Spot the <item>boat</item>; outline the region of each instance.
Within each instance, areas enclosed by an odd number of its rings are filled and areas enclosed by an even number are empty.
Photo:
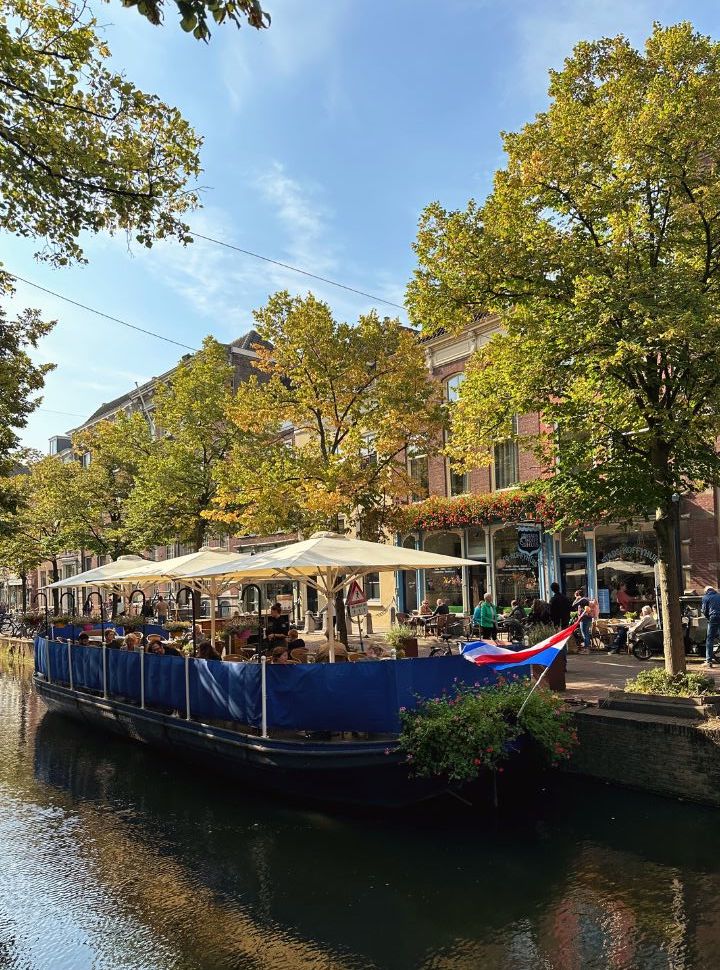
[[[175,757],[221,773],[239,783],[287,798],[327,805],[399,809],[437,797],[449,790],[444,780],[413,778],[398,741],[400,707],[413,707],[421,697],[438,696],[459,681],[476,685],[494,682],[495,674],[490,670],[480,672],[458,656],[357,664],[314,664],[291,667],[180,658],[63,643],[38,636],[35,641],[34,687],[49,709],[113,734],[165,751]]]

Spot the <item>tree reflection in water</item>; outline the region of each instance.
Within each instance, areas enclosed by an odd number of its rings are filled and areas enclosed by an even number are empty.
[[[713,907],[720,890],[715,812],[569,779],[521,806],[504,805],[498,818],[447,806],[405,817],[330,816],[272,802],[157,754],[42,712],[25,679],[7,670],[0,677],[0,863],[13,878],[0,879],[0,914],[12,914],[14,926],[5,922],[3,964],[109,968],[334,968],[530,970],[716,968],[720,931]],[[39,905],[16,907],[26,897]]]

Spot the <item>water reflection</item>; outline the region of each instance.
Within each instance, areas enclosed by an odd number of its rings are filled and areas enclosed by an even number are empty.
[[[504,970],[599,968],[715,968],[720,947],[720,929],[713,905],[720,887],[715,861],[720,848],[714,812],[610,789],[567,784],[521,807],[504,806],[500,819],[450,809],[409,819],[330,817],[274,803],[143,749],[47,714],[19,672],[7,668],[0,676],[0,966],[24,968],[204,968],[422,968]]]

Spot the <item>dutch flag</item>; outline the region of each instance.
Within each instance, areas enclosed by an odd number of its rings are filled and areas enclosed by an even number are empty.
[[[580,624],[576,622],[569,627],[557,632],[550,637],[532,647],[518,651],[503,648],[492,642],[481,640],[466,644],[461,651],[464,658],[477,665],[489,665],[501,670],[531,664],[547,667],[551,665]]]

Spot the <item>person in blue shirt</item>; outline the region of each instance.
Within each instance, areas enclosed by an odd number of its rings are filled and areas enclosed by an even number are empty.
[[[706,644],[706,659],[704,667],[713,667],[714,663],[713,649],[720,632],[720,594],[713,586],[705,586],[704,595],[701,606],[702,613],[707,618],[708,622]]]

